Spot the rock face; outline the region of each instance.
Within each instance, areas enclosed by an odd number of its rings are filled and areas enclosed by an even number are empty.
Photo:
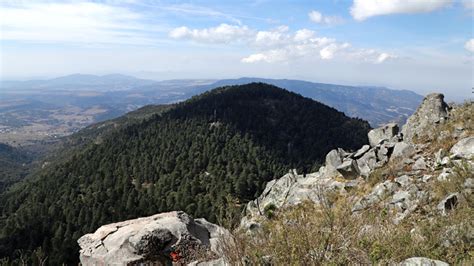
[[[185,213],[176,211],[105,225],[99,228],[96,232],[82,236],[78,241],[80,248],[80,260],[82,265],[127,265],[139,263],[152,263],[156,265],[168,265],[172,260],[172,251],[175,255],[175,260],[181,263],[188,263],[198,260],[208,260],[217,259],[220,254],[220,238],[229,233],[224,229],[203,219],[193,219]]]
[[[414,114],[408,119],[406,123],[402,128],[402,132],[403,136],[405,142],[412,142],[414,137],[422,137],[427,135],[427,129],[433,127],[433,125],[444,122],[448,117],[449,107],[444,101],[444,95],[436,93],[434,93],[426,96],[422,103]]]

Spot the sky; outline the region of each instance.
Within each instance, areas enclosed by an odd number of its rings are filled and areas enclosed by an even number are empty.
[[[0,80],[50,78],[74,73],[99,74],[119,73],[160,80],[193,78],[212,79],[247,77],[285,78],[337,84],[383,86],[395,89],[408,89],[419,93],[442,92],[452,101],[472,98],[474,83],[474,0],[336,0],[286,1],[278,0],[202,1],[114,0],[92,1],[46,1],[0,0]]]

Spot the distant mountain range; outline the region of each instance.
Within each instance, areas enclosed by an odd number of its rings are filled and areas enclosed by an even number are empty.
[[[111,111],[110,114],[101,114],[99,121],[112,118],[148,104],[164,104],[178,102],[219,86],[244,84],[254,82],[262,82],[281,87],[326,104],[339,110],[351,117],[358,117],[367,120],[374,127],[383,123],[392,122],[404,123],[407,117],[413,113],[422,100],[422,96],[408,90],[394,90],[382,87],[358,86],[351,86],[317,83],[299,80],[279,79],[247,78],[215,80],[205,79],[200,80],[192,79],[157,81],[142,79],[119,74],[114,74],[102,76],[77,74],[47,80],[15,81],[5,81],[0,83],[0,95],[5,101],[21,97],[56,105],[72,105],[84,108],[100,105]]]
[[[155,83],[155,81],[143,79],[139,79],[134,77],[120,74],[113,74],[101,76],[82,74],[73,74],[65,76],[46,80],[11,81],[5,81],[1,82],[0,88],[14,90],[35,90],[39,89],[54,90],[86,90],[109,91],[113,91],[131,89],[138,86],[143,86]]]

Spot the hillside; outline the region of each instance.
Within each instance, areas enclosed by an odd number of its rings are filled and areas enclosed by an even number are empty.
[[[368,136],[370,145],[364,145],[354,152],[339,148],[331,150],[326,156],[324,165],[313,173],[301,174],[293,169],[283,176],[267,183],[264,191],[254,200],[248,203],[239,225],[233,227],[225,224],[230,231],[201,219],[193,219],[181,211],[167,212],[145,217],[102,225],[79,238],[81,264],[90,265],[118,264],[189,265],[395,265],[401,266],[412,265],[474,265],[474,192],[474,136],[473,103],[449,106],[443,100],[443,94],[429,94],[401,130],[396,124],[391,123],[369,131]]]
[[[253,83],[248,85],[219,88],[195,97],[162,113],[105,134],[101,141],[90,143],[72,154],[64,162],[53,164],[0,198],[1,213],[0,228],[0,257],[10,256],[14,259],[20,249],[29,252],[41,250],[47,253],[49,264],[76,263],[78,248],[76,242],[79,237],[103,224],[165,211],[182,210],[196,217],[204,217],[214,222],[230,214],[229,211],[239,211],[237,207],[259,195],[266,182],[281,175],[289,168],[296,168],[304,172],[317,168],[328,151],[336,147],[343,147],[349,151],[367,142],[368,122],[349,118],[342,113],[312,100],[276,87],[260,83]]]
[[[12,147],[8,145],[0,143],[0,194],[5,190],[11,185],[19,181],[27,175],[30,166],[28,165],[31,161],[31,155],[24,151],[18,148]]]

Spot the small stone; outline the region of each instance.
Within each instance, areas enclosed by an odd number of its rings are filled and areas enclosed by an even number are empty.
[[[426,164],[426,163],[423,157],[418,158],[414,164],[412,169],[415,170],[425,170],[427,169]]]
[[[427,182],[432,178],[432,175],[425,175],[422,177],[422,181],[426,183]]]
[[[406,186],[412,183],[412,179],[407,175],[405,175],[395,178],[395,182],[399,183],[402,187]]]

